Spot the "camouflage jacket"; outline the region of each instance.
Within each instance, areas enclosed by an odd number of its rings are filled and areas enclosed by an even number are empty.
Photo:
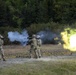
[[[37,42],[36,38],[32,38],[31,41],[31,46],[33,47],[37,47]]]
[[[42,43],[41,39],[37,39],[37,46],[39,46],[39,48],[42,44]]]
[[[4,43],[4,42],[1,38],[0,40],[0,45],[1,47]]]

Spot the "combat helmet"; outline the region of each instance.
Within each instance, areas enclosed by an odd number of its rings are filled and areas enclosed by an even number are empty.
[[[34,34],[33,33],[32,38],[36,38],[36,35]]]
[[[36,38],[39,39],[40,39],[40,35],[37,35]]]

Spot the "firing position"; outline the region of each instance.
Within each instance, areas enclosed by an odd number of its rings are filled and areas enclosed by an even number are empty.
[[[3,47],[4,41],[3,40],[4,38],[1,34],[0,36],[0,51],[1,57],[3,60],[4,62],[5,60]]]
[[[42,44],[40,37],[41,36],[32,35],[32,39],[30,40],[31,42],[30,46],[31,44],[30,53],[30,58],[32,58],[32,55],[34,51],[35,57],[36,58],[40,58],[41,56],[41,52],[40,47],[41,49],[41,42]]]
[[[36,36],[37,35],[33,34],[31,39],[30,40],[30,48],[31,46],[30,51],[30,58],[32,58],[33,51],[35,53],[35,57],[37,57],[37,50],[36,52],[37,48],[37,45]]]

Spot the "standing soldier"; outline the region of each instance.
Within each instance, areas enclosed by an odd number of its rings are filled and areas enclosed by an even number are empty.
[[[36,35],[34,34],[33,33],[32,38],[30,41],[31,42],[30,46],[31,44],[30,55],[30,59],[32,56],[32,52],[34,51],[36,59],[38,55],[37,50],[37,44]]]
[[[0,37],[0,53],[3,60],[4,62],[5,60],[4,55],[3,44],[4,43],[3,38],[4,38],[1,34]]]
[[[37,35],[36,39],[37,37],[37,53],[38,51],[37,56],[39,58],[41,58],[41,47],[42,43],[41,39],[39,35]]]

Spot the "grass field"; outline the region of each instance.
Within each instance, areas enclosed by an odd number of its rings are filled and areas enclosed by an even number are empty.
[[[0,75],[76,75],[76,61],[74,57],[74,59],[72,58],[69,59],[69,58],[65,59],[56,59],[48,61],[41,61],[43,60],[39,61],[35,61],[27,62],[20,64],[12,64],[7,66],[1,67],[0,68]],[[17,58],[22,57],[26,58],[28,55],[28,50],[31,48],[28,46],[25,47],[14,45],[10,46],[4,46],[5,55],[7,59],[10,59],[12,60],[12,58]],[[71,53],[70,51],[66,50],[63,49],[62,45],[43,45],[41,51],[42,49],[42,53],[43,57],[53,56],[57,57],[58,56],[65,56],[65,55],[69,57],[68,55]],[[1,63],[6,64],[6,62],[0,62]],[[8,60],[6,61],[9,62]]]
[[[10,57],[14,58],[18,57],[16,58],[21,57],[25,57],[23,58],[28,57],[29,57],[29,52],[30,46],[29,45],[27,46],[13,45],[7,45],[9,46],[4,46],[4,50],[6,58],[12,58]],[[54,45],[48,44],[50,45],[42,45],[41,49],[42,55],[43,56],[58,56],[61,55],[59,56],[66,55],[70,55],[71,52],[68,50],[64,50],[62,46],[63,45]]]
[[[0,68],[0,75],[76,75],[76,60],[59,60],[57,61],[51,61],[45,62],[41,61],[37,62],[39,61],[35,62],[30,62],[22,64],[16,64],[12,66],[9,66],[4,68]]]

